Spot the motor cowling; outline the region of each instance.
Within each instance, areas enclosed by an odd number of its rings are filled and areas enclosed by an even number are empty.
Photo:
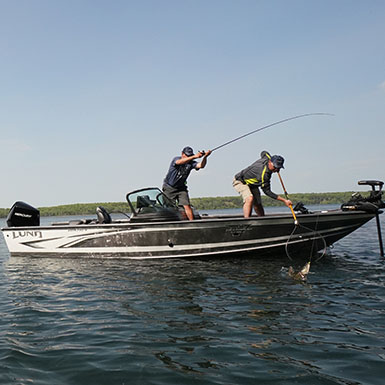
[[[17,200],[11,208],[8,214],[6,221],[8,227],[19,227],[36,226],[40,226],[40,214],[39,210],[28,204],[24,202],[18,201]]]

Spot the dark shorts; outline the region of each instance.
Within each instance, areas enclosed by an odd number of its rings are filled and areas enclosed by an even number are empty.
[[[162,188],[163,191],[166,196],[173,202],[183,206],[190,206],[190,202],[187,188],[182,190],[177,188],[172,187],[166,184],[164,184]]]
[[[260,189],[257,187],[250,187],[250,192],[251,190],[254,200],[254,202],[252,203],[260,205],[262,204]]]

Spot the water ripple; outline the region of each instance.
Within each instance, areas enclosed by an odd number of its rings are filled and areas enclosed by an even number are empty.
[[[385,290],[384,261],[379,258],[375,247],[368,249],[364,241],[373,237],[373,224],[369,223],[354,236],[345,238],[319,262],[312,265],[307,283],[297,283],[287,276],[288,261],[281,259],[258,260],[253,258],[213,260],[134,261],[10,258],[1,244],[0,300],[0,383],[50,385],[73,384],[256,384],[371,384],[381,384],[385,362]]]

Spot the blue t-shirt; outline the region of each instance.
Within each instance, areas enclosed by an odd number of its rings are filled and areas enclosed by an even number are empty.
[[[187,163],[181,165],[177,165],[176,162],[177,160],[181,159],[181,156],[177,156],[172,159],[168,172],[164,180],[164,184],[165,183],[172,187],[177,188],[185,188],[187,179],[192,169],[195,169],[198,163],[195,161],[191,161]]]

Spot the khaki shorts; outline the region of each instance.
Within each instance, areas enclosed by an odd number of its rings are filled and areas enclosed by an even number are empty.
[[[254,200],[253,204],[261,204],[261,198],[260,191],[258,187],[251,187],[250,189],[250,185],[244,184],[240,181],[235,179],[233,181],[233,186],[236,191],[240,194],[244,202],[248,197],[253,196]]]

